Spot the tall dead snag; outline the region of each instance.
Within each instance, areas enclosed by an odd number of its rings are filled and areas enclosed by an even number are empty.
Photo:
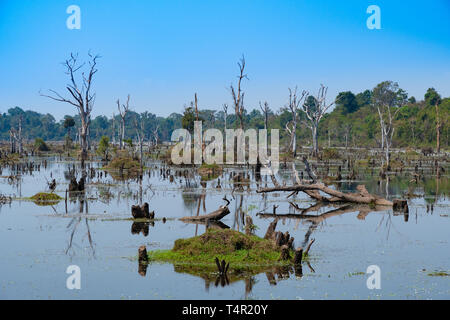
[[[124,148],[125,130],[125,117],[129,110],[129,107],[130,95],[128,95],[126,103],[121,105],[119,99],[116,101],[118,109],[121,119],[121,124],[119,136],[120,142],[119,148],[122,149]]]
[[[264,129],[268,130],[268,118],[270,110],[269,106],[266,100],[263,105],[260,101],[259,104],[259,105],[264,117]]]
[[[232,84],[230,87],[232,96],[235,109],[235,113],[240,123],[240,129],[244,130],[244,114],[245,110],[244,103],[244,97],[245,93],[242,90],[241,84],[243,79],[248,79],[247,74],[244,73],[245,69],[245,65],[246,63],[243,55],[239,63],[238,64],[240,72],[238,78],[237,88],[236,90]]]
[[[298,109],[301,102],[307,94],[307,92],[303,90],[301,97],[297,97],[297,86],[294,91],[289,88],[289,102],[288,107],[291,112],[292,116],[292,120],[286,124],[286,130],[289,134],[291,138],[290,141],[290,147],[292,151],[293,156],[296,156],[297,143],[296,136],[297,138],[296,130],[297,132],[298,114]]]
[[[373,90],[372,100],[378,112],[382,137],[382,147],[384,147],[385,153],[386,167],[389,168],[390,162],[390,148],[392,144],[392,140],[395,129],[393,122],[397,114],[406,101],[407,95],[404,90],[400,89],[397,83],[390,81],[386,81],[377,85]]]
[[[89,58],[88,67],[88,73],[82,72],[81,75],[81,86],[76,78],[78,71],[84,67],[86,63],[78,64],[78,54],[74,55],[72,52],[69,59],[64,62],[63,64],[66,69],[66,74],[69,76],[70,82],[65,86],[70,95],[70,99],[64,97],[54,90],[49,90],[51,94],[47,95],[42,94],[40,95],[53,100],[70,104],[77,108],[81,122],[80,135],[82,163],[82,165],[87,157],[89,128],[90,122],[90,117],[95,100],[96,94],[92,92],[92,84],[94,75],[97,73],[97,60],[100,56],[88,53]]]
[[[158,132],[159,128],[159,125],[155,125],[157,126],[153,129],[153,133],[154,145],[156,149],[158,146],[159,136]]]
[[[334,104],[334,102],[327,104],[326,99],[327,92],[328,88],[321,84],[316,97],[310,96],[306,99],[303,105],[303,110],[307,118],[306,125],[311,129],[313,144],[313,155],[317,156],[319,151],[318,142],[318,132],[319,124],[321,120],[330,107]]]
[[[227,128],[227,124],[228,110],[228,104],[223,104],[224,117],[224,130],[228,129]]]
[[[23,147],[22,126],[22,122],[23,118],[20,114],[18,121],[18,126],[17,131],[15,128],[11,128],[9,132],[10,134],[10,147],[11,153],[15,153],[17,152],[20,154],[24,153],[23,152]],[[18,148],[18,149],[15,148],[19,147]]]
[[[144,122],[142,118],[138,121],[137,117],[134,118],[134,123],[136,131],[138,141],[140,157],[140,169],[142,173],[143,167],[143,149],[145,129]]]

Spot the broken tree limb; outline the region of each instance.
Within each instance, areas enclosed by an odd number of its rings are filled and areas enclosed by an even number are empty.
[[[224,200],[228,203],[224,206],[222,206],[218,209],[217,210],[205,215],[192,216],[188,216],[180,218],[179,219],[179,220],[188,222],[197,221],[216,221],[220,220],[224,217],[230,213],[228,206],[231,202],[225,197],[222,199]]]
[[[212,221],[216,221],[220,220],[224,217],[230,213],[230,212],[227,206],[222,206],[217,210],[205,215],[193,216],[188,216],[180,218],[179,219],[179,220],[184,221],[208,221],[206,220]]]
[[[308,174],[308,175],[313,182],[314,183],[318,182],[317,181],[317,177],[315,173],[312,170],[306,157],[303,157],[302,160],[305,166],[305,169]]]
[[[307,256],[312,245],[315,241],[314,237],[313,239],[311,239],[310,243],[309,243],[304,252],[304,255]]]

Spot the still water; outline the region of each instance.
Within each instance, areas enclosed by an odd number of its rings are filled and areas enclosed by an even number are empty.
[[[448,199],[449,183],[448,175],[444,174],[438,179],[433,175],[417,184],[408,175],[393,177],[387,186],[368,175],[365,179],[340,185],[341,191],[351,191],[359,184],[365,184],[369,192],[389,198],[403,197],[406,192],[416,195],[408,200],[409,215],[394,213],[390,210],[376,211],[355,209],[341,214],[326,214],[335,207],[323,207],[307,215],[322,217],[309,219],[288,218],[278,221],[277,230],[290,233],[295,239],[296,246],[301,245],[307,235],[316,240],[310,251],[311,260],[309,264],[304,263],[302,276],[295,275],[293,270],[270,270],[223,286],[212,276],[203,276],[186,273],[170,264],[151,263],[144,272],[139,272],[137,253],[139,247],[144,244],[148,250],[170,249],[176,239],[195,236],[205,232],[205,225],[186,224],[176,219],[185,216],[210,213],[223,204],[224,195],[231,200],[229,215],[222,219],[223,223],[235,230],[244,230],[242,216],[249,213],[257,227],[256,234],[262,237],[273,217],[257,214],[262,212],[271,213],[275,204],[279,214],[298,214],[288,200],[300,208],[307,208],[315,203],[303,194],[286,199],[287,194],[276,193],[264,195],[256,193],[257,187],[250,170],[226,168],[221,176],[204,184],[192,170],[185,176],[185,169],[167,171],[159,163],[150,163],[141,183],[135,180],[117,180],[101,171],[102,163],[96,162],[88,163],[94,170],[87,183],[86,197],[69,197],[66,208],[64,199],[55,205],[40,206],[27,199],[38,192],[48,191],[47,181],[57,180],[56,193],[64,198],[68,183],[69,171],[78,168],[79,164],[54,158],[41,159],[35,158],[35,171],[20,172],[20,178],[12,181],[5,177],[16,173],[13,168],[4,168],[0,174],[0,194],[13,196],[12,203],[0,205],[0,299],[319,299],[450,299],[450,264],[450,203]],[[150,224],[134,224],[130,219],[131,205],[147,202],[160,220]],[[68,290],[66,268],[75,264],[81,268],[81,290]],[[370,265],[378,265],[381,271],[381,289],[369,290],[366,284],[369,275],[365,272]],[[233,190],[231,177],[240,172],[249,177],[249,185]],[[289,170],[281,170],[278,179],[289,184],[293,182]],[[271,180],[263,177],[258,186],[272,186]]]

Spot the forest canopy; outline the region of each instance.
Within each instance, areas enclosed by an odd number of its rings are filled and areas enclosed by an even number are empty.
[[[319,130],[320,147],[353,147],[380,147],[381,133],[377,110],[373,102],[373,90],[366,90],[356,94],[350,91],[340,92],[335,99],[335,108],[321,119]],[[394,120],[393,147],[411,147],[434,146],[436,142],[436,116],[435,105],[439,105],[441,128],[441,146],[447,149],[449,145],[449,128],[450,98],[441,98],[434,88],[430,88],[420,100],[413,97],[408,97],[404,91],[404,102]],[[43,114],[15,106],[0,115],[0,140],[8,141],[10,128],[16,128],[21,117],[24,140],[30,141],[40,137],[46,141],[63,141],[68,134],[75,141],[81,118],[77,115],[68,115],[58,122],[50,113]],[[161,117],[147,111],[140,113],[130,110],[126,115],[125,138],[136,140],[135,119],[143,123],[145,140],[154,140],[153,134],[157,131],[159,141],[170,141],[172,131],[179,128],[192,128],[195,117],[191,108],[184,108],[183,113],[173,113],[167,117]],[[114,117],[115,127],[112,119],[102,115],[91,119],[90,128],[90,139],[97,142],[104,136],[111,137],[109,141],[113,141],[113,127],[117,142],[118,128],[121,120],[119,115]],[[275,109],[269,104],[268,129],[280,129],[281,140],[285,142],[289,139],[285,130],[286,125],[292,118],[291,111],[285,105]],[[225,111],[216,111],[220,107],[203,109],[199,107],[199,117],[203,122],[203,129],[211,128],[224,129]],[[246,128],[264,129],[265,116],[256,106],[253,110],[244,109],[243,118]],[[311,146],[311,130],[304,124],[306,114],[299,108],[298,115],[300,121],[296,131],[300,145]],[[235,128],[239,126],[239,120],[234,113],[227,113],[227,128]]]

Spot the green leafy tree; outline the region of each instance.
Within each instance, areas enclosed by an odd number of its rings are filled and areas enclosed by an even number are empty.
[[[347,114],[352,113],[358,110],[359,109],[359,105],[357,101],[356,97],[351,91],[347,91],[345,92],[340,92],[336,98],[336,108],[337,108],[341,109],[343,114]]]
[[[108,153],[110,145],[109,142],[109,137],[105,136],[102,136],[99,142],[99,144],[96,152],[97,152],[98,155],[102,156],[104,160],[108,160]]]

